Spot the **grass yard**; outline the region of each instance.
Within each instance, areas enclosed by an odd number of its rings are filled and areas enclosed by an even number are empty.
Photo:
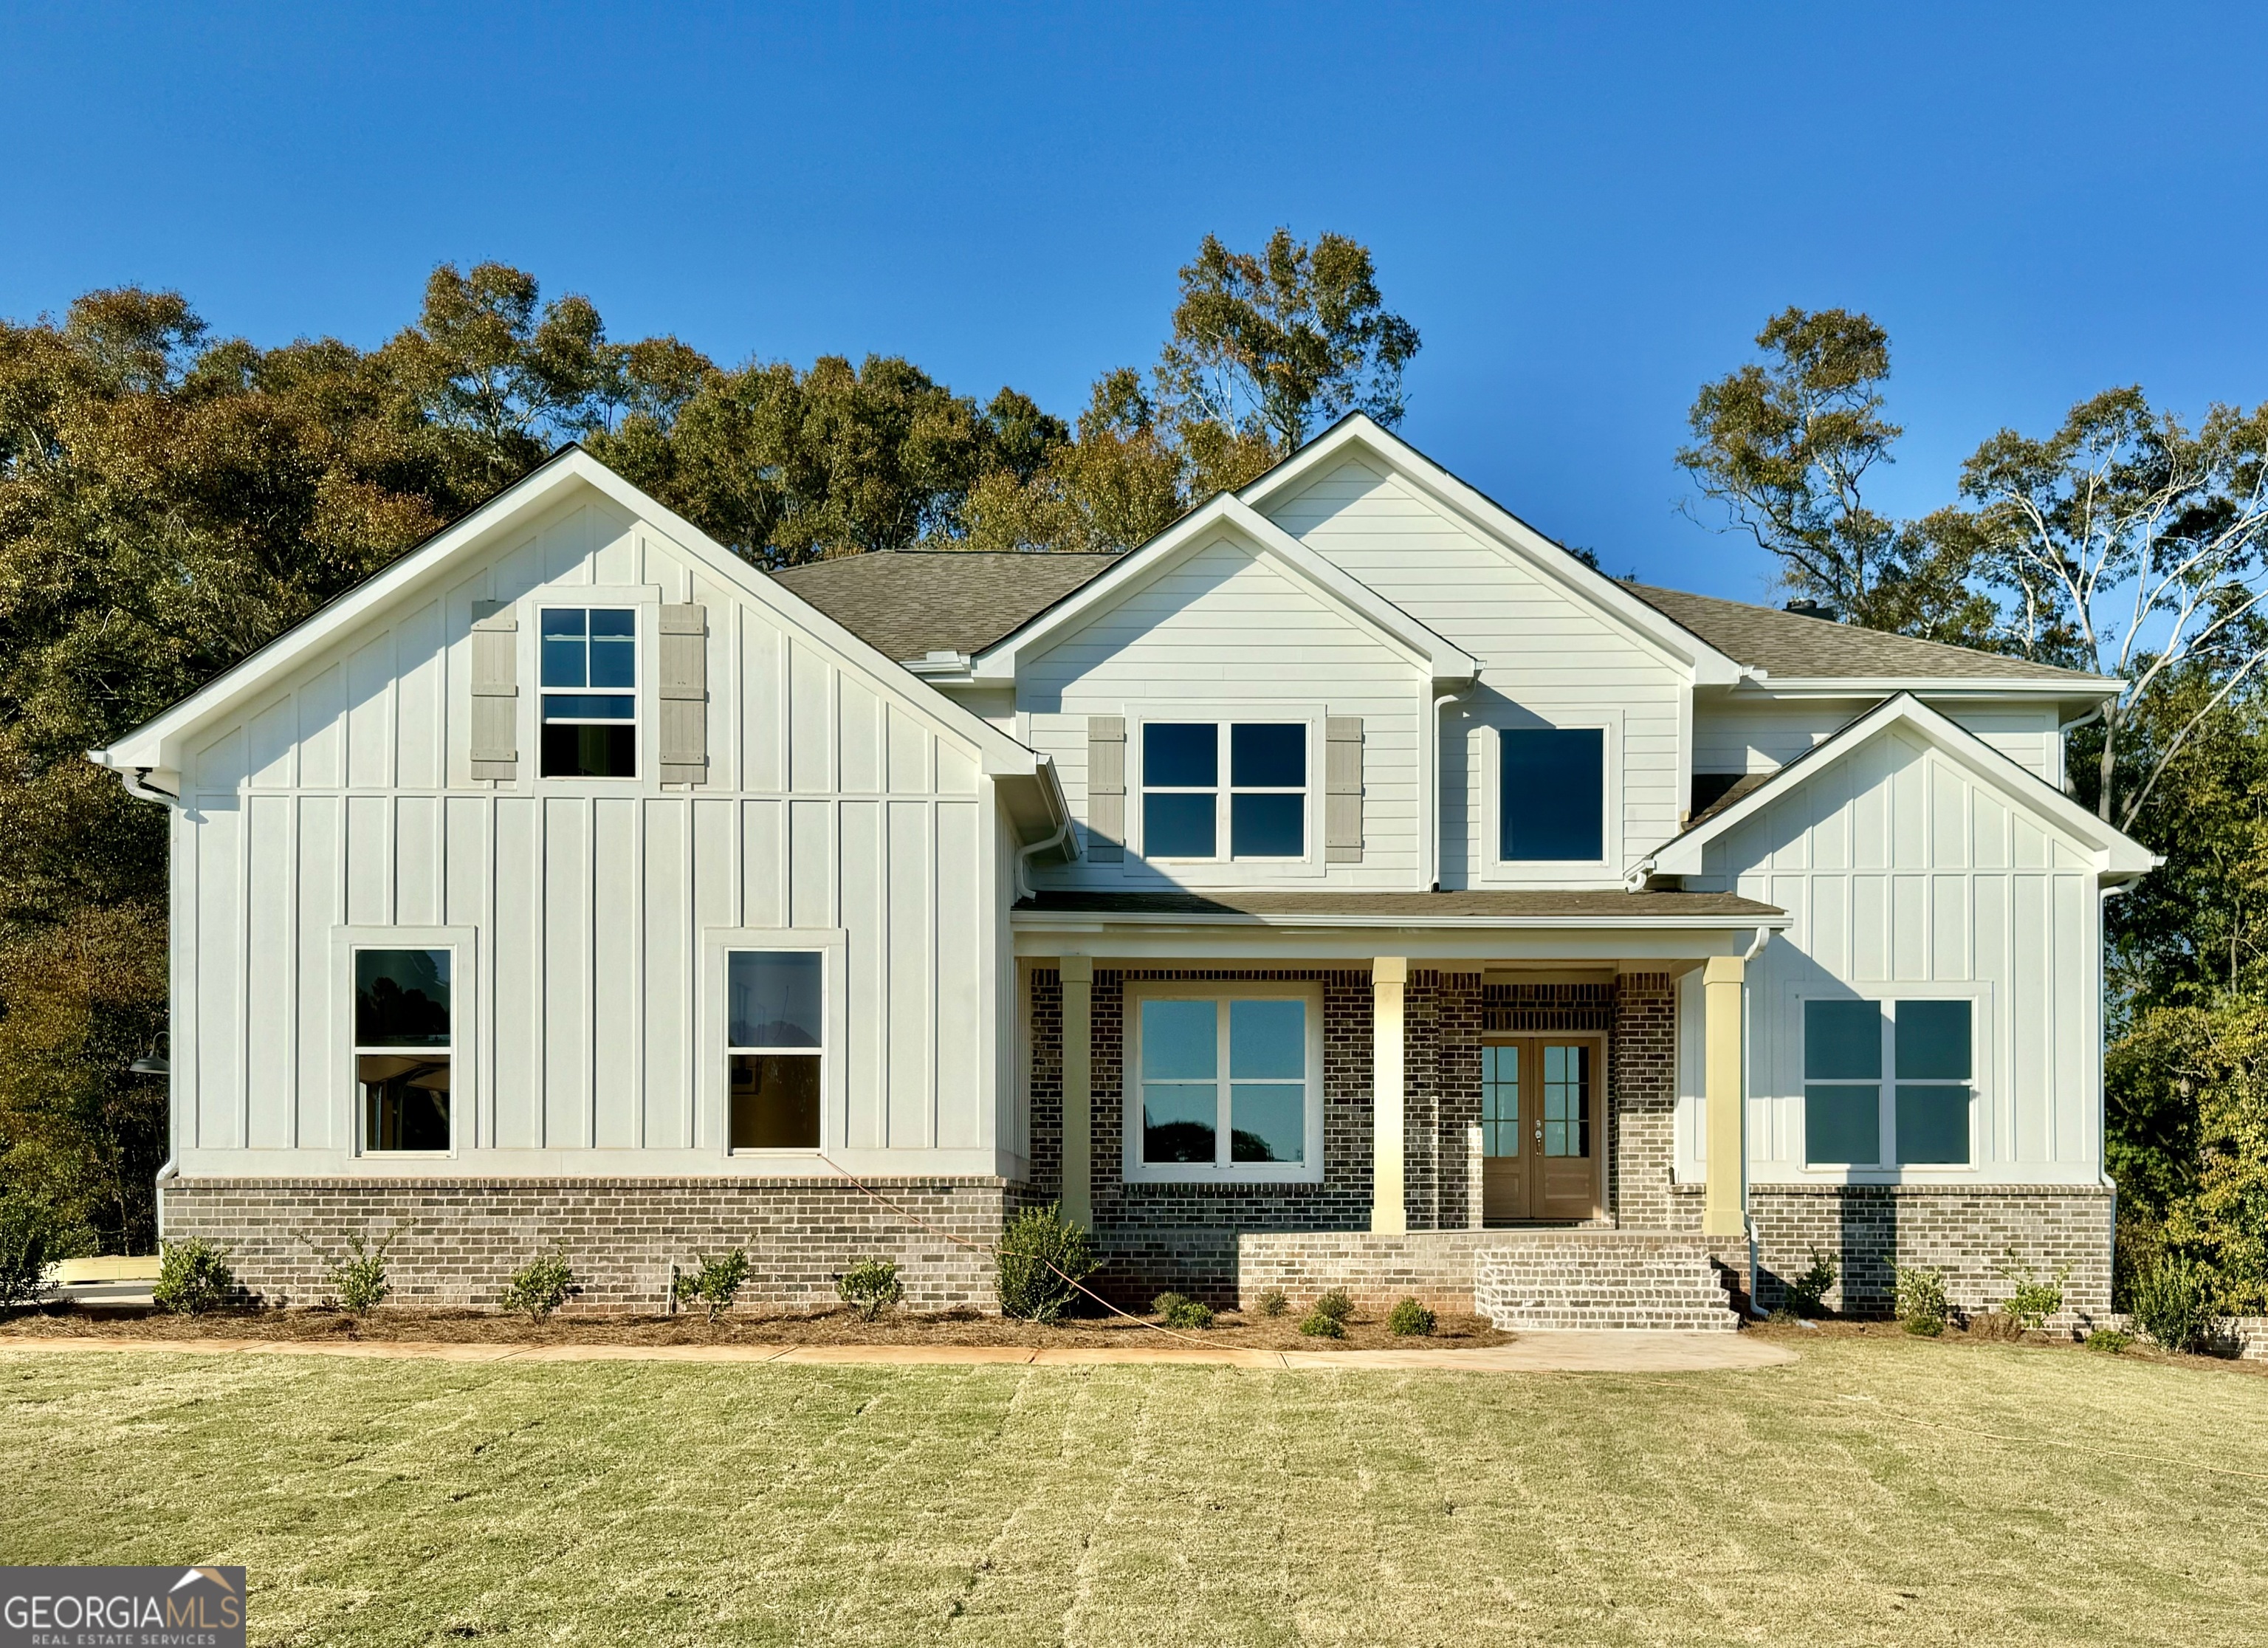
[[[272,1643],[1451,1644],[2240,1643],[2268,1634],[2261,1532],[2268,1508],[2268,1379],[2244,1372],[2007,1344],[1933,1343],[1879,1336],[1822,1339],[1793,1365],[1733,1375],[1259,1373],[1210,1368],[971,1369],[749,1368],[619,1362],[519,1366],[85,1353],[0,1357],[9,1468],[0,1483],[0,1562],[230,1562],[250,1569],[253,1639]]]

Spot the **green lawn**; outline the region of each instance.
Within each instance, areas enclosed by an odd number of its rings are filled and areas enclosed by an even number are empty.
[[[254,1639],[273,1642],[1219,1644],[1804,1643],[2240,1643],[2268,1634],[2262,1547],[2268,1511],[2268,1378],[2043,1349],[1926,1343],[1891,1337],[1818,1342],[1796,1365],[1739,1374],[1664,1376],[1269,1373],[1211,1369],[778,1369],[620,1363],[519,1366],[96,1354],[0,1357],[9,1468],[0,1481],[0,1562],[239,1562],[250,1569]]]

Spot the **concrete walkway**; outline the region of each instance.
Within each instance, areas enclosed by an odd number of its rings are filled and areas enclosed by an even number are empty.
[[[423,1359],[461,1363],[629,1361],[740,1365],[975,1366],[1199,1365],[1297,1371],[1355,1370],[1506,1372],[1660,1372],[1738,1371],[1793,1362],[1796,1353],[1781,1344],[1727,1333],[1569,1330],[1526,1333],[1510,1344],[1476,1350],[1285,1350],[1198,1346],[1169,1340],[1145,1346],[1032,1348],[941,1345],[843,1345],[831,1346],[570,1344],[521,1346],[496,1343],[401,1341],[309,1341],[239,1338],[154,1339],[85,1335],[0,1335],[0,1356],[68,1351]]]

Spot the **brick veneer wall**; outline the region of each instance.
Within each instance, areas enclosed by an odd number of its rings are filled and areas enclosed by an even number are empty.
[[[204,1237],[230,1245],[232,1267],[250,1293],[271,1305],[319,1303],[327,1294],[323,1263],[342,1254],[351,1232],[375,1242],[399,1230],[388,1256],[394,1302],[405,1306],[494,1307],[512,1272],[562,1241],[583,1285],[569,1309],[658,1311],[666,1308],[672,1262],[692,1266],[696,1251],[747,1250],[752,1270],[740,1299],[744,1308],[834,1303],[836,1277],[865,1257],[887,1256],[899,1262],[909,1304],[995,1307],[990,1254],[925,1230],[845,1183],[792,1179],[465,1179],[375,1180],[240,1178],[180,1181],[162,1191],[167,1238]],[[873,1188],[922,1221],[989,1248],[1017,1201],[1017,1188],[995,1177],[872,1180]]]
[[[1681,1238],[1594,1229],[1411,1232],[1403,1235],[1375,1235],[1364,1232],[1246,1232],[1239,1240],[1235,1295],[1240,1309],[1252,1310],[1270,1288],[1283,1291],[1294,1307],[1304,1310],[1324,1291],[1344,1289],[1365,1312],[1382,1312],[1403,1297],[1413,1297],[1434,1310],[1465,1314],[1476,1310],[1476,1276],[1488,1255],[1529,1260],[1549,1278],[1562,1268],[1628,1282],[1633,1298],[1671,1313],[1705,1304],[1731,1321],[1730,1307],[1745,1284],[1745,1247]],[[1648,1270],[1670,1249],[1687,1264],[1687,1275]],[[1552,1325],[1590,1325],[1571,1319]]]
[[[1672,1197],[1676,1095],[1676,1002],[1674,980],[1667,974],[1625,974],[1617,979],[1609,1057],[1611,1100],[1609,1107],[1609,1205],[1621,1228],[1651,1232],[1699,1231],[1698,1209],[1686,1220]]]

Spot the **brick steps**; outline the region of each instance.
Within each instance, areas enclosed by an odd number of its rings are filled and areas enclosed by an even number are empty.
[[[1698,1237],[1624,1232],[1567,1231],[1489,1233],[1474,1254],[1475,1309],[1503,1330],[1620,1329],[1732,1331],[1738,1328],[1721,1272],[1712,1262],[1709,1243]]]

